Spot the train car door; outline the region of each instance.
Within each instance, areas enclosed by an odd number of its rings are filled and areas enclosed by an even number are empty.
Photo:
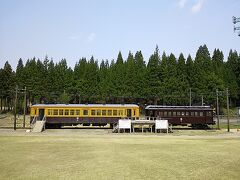
[[[127,117],[130,118],[132,117],[132,110],[131,109],[127,109]]]
[[[39,120],[42,120],[44,116],[44,109],[39,109]]]

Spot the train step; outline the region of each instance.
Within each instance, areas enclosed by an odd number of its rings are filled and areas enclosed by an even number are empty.
[[[45,122],[47,121],[36,121],[34,126],[32,130],[32,132],[42,132],[44,128]]]

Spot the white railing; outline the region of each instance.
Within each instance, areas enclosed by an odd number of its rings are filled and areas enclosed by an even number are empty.
[[[35,115],[30,125],[30,127],[32,130],[34,126],[38,118],[38,117],[39,116]]]
[[[42,120],[43,122],[43,130],[45,130],[46,117],[45,115]]]

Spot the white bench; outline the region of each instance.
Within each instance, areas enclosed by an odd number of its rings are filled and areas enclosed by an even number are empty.
[[[124,133],[126,128],[127,129],[129,129],[130,130],[130,134],[131,132],[131,120],[129,119],[119,119],[118,124],[118,134],[122,128],[123,130],[124,128]]]

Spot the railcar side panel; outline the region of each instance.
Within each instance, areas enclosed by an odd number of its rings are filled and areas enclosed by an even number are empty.
[[[207,106],[208,107],[180,106],[151,106],[151,105],[146,107],[147,115],[151,117],[163,119],[167,119],[172,125],[189,125],[187,124],[196,125],[206,125],[215,124],[214,120],[213,119],[213,109]]]
[[[137,105],[121,104],[100,105],[96,104],[86,105],[78,105],[80,104],[74,105],[75,104],[67,105],[62,104],[54,105],[48,105],[38,104],[40,105],[35,105],[31,107],[30,117],[31,116],[30,120],[31,122],[36,115],[40,120],[45,116],[46,120],[46,124],[72,125],[83,124],[96,124],[94,125],[112,124],[117,123],[119,119],[124,118],[130,118],[132,119],[139,118],[139,108]]]

